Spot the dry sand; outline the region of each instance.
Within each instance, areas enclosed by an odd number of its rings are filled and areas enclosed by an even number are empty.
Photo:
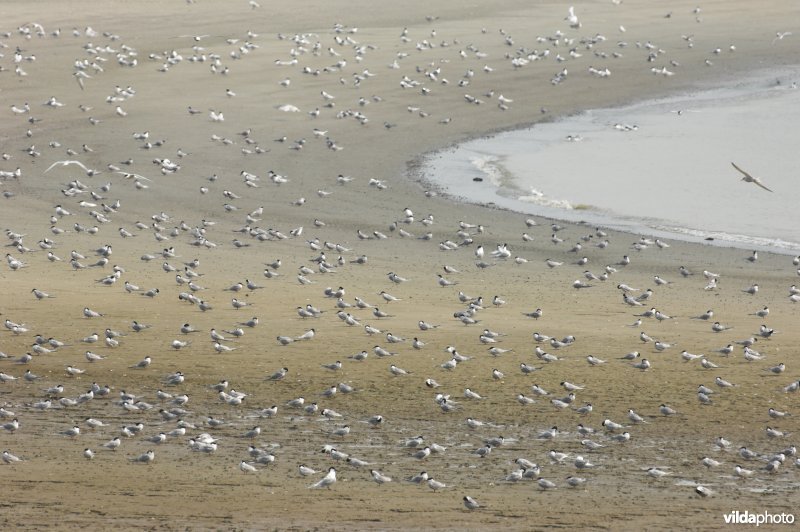
[[[466,138],[587,108],[612,105],[714,82],[725,83],[752,69],[796,61],[794,36],[772,44],[776,31],[791,31],[800,9],[796,2],[705,2],[694,15],[695,2],[575,3],[583,27],[568,28],[565,5],[538,3],[309,2],[251,9],[247,2],[39,2],[3,4],[2,109],[3,171],[20,167],[22,176],[0,184],[15,196],[0,201],[3,227],[22,234],[29,253],[6,248],[27,267],[0,270],[2,319],[26,324],[27,332],[0,331],[0,370],[19,379],[0,385],[0,403],[20,419],[18,431],[0,430],[0,445],[25,461],[3,466],[3,528],[382,529],[693,528],[718,529],[730,510],[789,512],[796,508],[798,472],[790,456],[776,474],[765,473],[766,459],[743,461],[735,452],[743,444],[765,456],[792,445],[798,430],[797,396],[781,389],[797,379],[798,306],[789,301],[787,290],[798,278],[790,257],[762,254],[756,263],[747,262],[748,251],[670,242],[671,248],[631,249],[640,236],[610,233],[608,248],[598,249],[595,235],[577,255],[568,250],[594,227],[564,224],[561,244],[550,243],[550,220],[528,229],[522,215],[427,196],[414,177],[416,156]],[[408,340],[397,345],[344,324],[323,289],[341,287],[392,315],[378,320],[368,310],[346,309],[362,321]],[[214,307],[205,313],[177,297],[188,289],[162,270],[163,259],[139,260],[174,245],[175,267],[199,257],[199,295]],[[155,396],[158,389],[190,396],[183,419],[197,427],[158,446],[146,439],[177,427],[158,413],[173,406]],[[164,235],[184,221],[191,228],[213,220],[204,236],[217,247],[193,247],[189,230],[162,242],[133,225],[165,212]],[[93,382],[112,387],[111,395],[71,407],[33,408],[47,388],[61,383],[69,399],[87,391]],[[728,359],[712,351],[755,334],[762,322],[779,332],[755,345],[766,359],[747,363],[739,346]],[[333,273],[308,274],[313,284],[298,283],[298,267],[317,268],[309,241],[342,245],[349,251],[325,250],[328,262],[347,261]],[[543,492],[534,481],[504,482],[519,456],[537,463],[558,488]],[[632,315],[652,306],[675,318],[661,323],[645,318],[641,330],[674,346],[661,354],[639,340]],[[556,337],[575,335],[575,344],[559,349],[541,346],[562,359],[546,364],[534,355],[533,331]],[[209,329],[228,330],[253,316],[261,321],[218,355],[209,338]],[[262,241],[234,232],[259,205],[264,215],[248,225],[302,236]],[[598,274],[630,254],[632,263],[588,290],[570,288],[587,268]],[[275,462],[247,475],[237,467],[251,444],[274,452]],[[284,405],[297,396],[343,414],[342,420],[325,421]],[[114,246],[108,266],[72,271],[69,250],[83,252],[89,265],[103,244]],[[400,442],[419,435],[448,449],[419,462]],[[452,314],[465,308],[457,292],[484,298],[477,325],[463,325]],[[36,333],[70,344],[21,364],[14,362],[32,347]],[[328,490],[307,489],[323,474],[300,478],[300,462],[322,472],[334,464],[340,480]],[[655,290],[650,304],[635,308],[622,304],[617,284]],[[76,59],[108,58],[80,90],[73,76]],[[226,405],[209,386],[223,379],[248,395],[240,406]],[[125,332],[118,348],[82,344],[80,339],[108,328]],[[570,409],[556,410],[548,399],[567,395],[558,384],[566,380],[584,386]],[[514,350],[493,359],[478,338],[484,327],[504,333],[498,346]],[[111,182],[102,200],[59,193],[76,178],[95,191]],[[606,417],[630,426],[631,441],[616,444],[600,426]],[[551,48],[551,57],[515,70],[506,56]],[[99,224],[78,201],[110,204],[119,198],[121,207]],[[152,178],[144,190],[106,168],[134,158],[126,170]],[[204,431],[220,440],[215,453],[193,452],[186,441]],[[137,421],[146,427],[112,453],[101,446]],[[356,468],[320,452],[328,443],[373,465]],[[439,242],[460,241],[458,221],[485,227],[467,229],[475,243],[442,252]],[[602,449],[590,452],[579,444],[578,423],[595,428]],[[424,470],[448,486],[439,492],[402,480]],[[122,389],[153,405],[153,410],[127,412],[118,401]],[[433,377],[457,407],[445,414],[424,381]],[[713,334],[708,322],[689,319],[710,308],[732,330]],[[450,344],[471,358],[451,371],[441,370]],[[721,368],[709,371],[680,357],[682,350],[705,354]],[[552,393],[525,407],[515,400],[535,383]],[[645,373],[618,358],[635,349],[653,364]],[[501,241],[528,264],[488,258]],[[481,459],[472,452],[498,434],[510,440]],[[104,172],[89,178],[75,165],[43,171],[55,161],[68,159]],[[137,67],[120,67],[114,55],[126,45],[137,52]],[[146,151],[132,133],[145,131],[167,143]],[[222,289],[246,278],[265,288],[233,294]],[[47,236],[63,261],[50,263],[36,242]],[[126,271],[111,287],[97,283],[116,263]],[[712,405],[702,406],[695,395],[699,383],[715,389]],[[15,28],[35,21],[47,35],[27,39]],[[342,381],[356,392],[325,399],[320,393]],[[294,309],[309,304],[323,309],[322,317],[301,320]],[[313,327],[315,338],[280,346],[276,335],[298,336]],[[56,203],[73,212],[55,223],[65,234],[49,232]],[[152,299],[122,289],[125,280],[160,293]],[[27,76],[14,75],[14,47],[37,59],[19,63]],[[155,158],[179,162],[180,171],[162,176]],[[575,40],[572,45],[536,41],[558,31]],[[602,80],[588,75],[589,65],[609,66],[613,76]],[[475,268],[475,246],[484,244],[490,268]],[[703,269],[721,274],[718,289],[706,291]],[[280,277],[264,278],[265,264],[281,258]],[[130,85],[136,95],[118,103],[104,101]],[[187,377],[181,386],[165,385],[164,377],[179,370]],[[756,471],[747,481],[732,476],[735,463]],[[652,75],[651,71],[677,60],[672,78]],[[586,456],[597,468],[576,472],[574,456]],[[150,448],[157,456],[149,466],[130,461]],[[570,453],[563,465],[550,464],[549,449]],[[408,206],[416,220],[389,231]],[[290,372],[282,382],[269,382],[266,377],[285,365]],[[237,60],[230,57],[247,41],[259,46]],[[379,486],[370,478],[371,467],[394,480]],[[371,351],[377,344],[399,353],[383,360]],[[652,64],[639,41],[663,50]],[[566,486],[570,474],[588,479],[584,489]],[[258,188],[246,187],[241,171],[259,175]],[[553,425],[561,431],[553,442],[536,438]],[[388,239],[359,240],[357,231],[388,234]],[[795,417],[769,419],[768,408],[791,411]],[[628,423],[630,407],[645,416],[647,424]],[[173,49],[184,60],[159,71]],[[658,481],[645,474],[652,466],[671,473]],[[470,512],[461,505],[466,494],[483,506]],[[565,66],[569,77],[555,87],[549,80]],[[269,169],[290,179],[280,187],[269,180]],[[765,370],[783,360],[788,369],[776,377]],[[492,425],[472,430],[464,422],[469,416]],[[229,302],[234,295],[253,306],[235,311]],[[723,463],[708,471],[699,461],[706,455]],[[212,53],[229,74],[211,74]],[[74,224],[100,227],[97,235],[74,231]],[[496,104],[500,93],[514,100],[504,113]],[[261,409],[278,405],[276,418],[258,418]],[[83,421],[92,416],[108,424],[93,431]],[[424,333],[416,327],[420,319],[442,326]],[[228,422],[218,429],[205,426],[208,415]],[[374,429],[364,421],[380,413],[386,422]],[[241,436],[256,424],[263,432],[252,441]],[[557,63],[574,46],[584,57]],[[347,110],[365,115],[367,123],[336,114]],[[378,293],[385,290],[403,300],[384,304]],[[768,438],[767,425],[789,433],[788,437]],[[411,374],[394,378],[387,369],[393,363]],[[607,35],[590,50],[579,39]],[[708,499],[695,494],[696,483],[714,490]],[[302,48],[295,66],[276,65]],[[767,304],[772,311],[766,320],[750,315]],[[595,410],[581,417],[573,408],[589,402]],[[224,112],[224,123],[209,120],[209,108]],[[329,434],[346,423],[352,430],[346,438]],[[460,284],[439,288],[437,272]],[[545,312],[538,322],[522,315],[539,307]],[[201,332],[183,336],[178,328],[188,322]],[[522,361],[541,369],[528,376],[519,371]],[[659,415],[661,402],[678,410],[676,416]],[[731,441],[729,451],[714,447],[718,435]],[[457,84],[469,68],[476,73],[465,88]],[[65,105],[56,109],[41,105],[53,95]],[[130,369],[147,355],[154,361],[147,369]],[[717,374],[738,386],[717,390]],[[396,285],[386,278],[392,270],[409,281]],[[483,396],[481,401],[462,397],[467,386]],[[584,359],[590,354],[608,362],[593,368]],[[60,433],[75,424],[82,430],[74,439]],[[87,348],[108,358],[88,364]],[[64,372],[69,364],[87,371],[72,378]],[[417,237],[432,231],[432,240],[400,236],[400,227]],[[193,342],[181,351],[169,347],[174,339]],[[364,349],[370,356],[361,363],[347,358]],[[623,53],[619,59],[593,57],[593,52]],[[105,314],[99,318],[83,318],[87,306]],[[464,93],[483,99],[483,106],[465,103]],[[8,109],[27,103],[32,111],[18,115]],[[56,296],[38,302],[33,287]],[[153,327],[134,334],[132,319]],[[277,111],[280,104],[296,105],[299,113]],[[682,264],[696,273],[685,279],[677,271]],[[413,336],[427,343],[422,350],[411,349]],[[320,366],[341,359],[338,373]],[[32,383],[22,378],[26,369],[41,377]],[[490,302],[496,294],[508,302],[497,309]],[[339,174],[354,177],[346,186],[336,184]],[[422,85],[402,89],[403,76]],[[97,453],[91,462],[82,457],[85,447]],[[336,96],[329,109],[320,91]],[[351,263],[359,255],[369,256],[365,266]],[[654,274],[673,282],[655,287]],[[549,270],[546,257],[565,262]],[[437,83],[424,74],[441,68]],[[238,133],[251,128],[253,145]],[[758,282],[757,296],[741,292]],[[138,235],[121,239],[120,226]],[[327,149],[325,135],[343,150]],[[462,273],[444,274],[445,263]],[[681,35],[694,35],[691,49]],[[493,380],[492,367],[506,375]],[[304,137],[302,150],[289,148]],[[234,248],[237,237],[250,247]],[[367,183],[378,178],[386,190]],[[419,223],[432,213],[431,227]],[[573,264],[583,254],[589,265]]]

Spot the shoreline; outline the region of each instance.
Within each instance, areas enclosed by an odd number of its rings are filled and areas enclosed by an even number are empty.
[[[691,89],[681,89],[666,92],[637,101],[599,108],[589,106],[556,116],[550,115],[529,123],[481,132],[421,154],[407,165],[413,180],[456,203],[470,204],[538,217],[551,221],[597,226],[635,236],[646,236],[672,239],[689,243],[718,247],[771,252],[781,255],[796,255],[800,249],[800,243],[781,239],[749,235],[725,231],[676,225],[676,221],[616,214],[609,209],[580,203],[573,206],[565,199],[554,199],[545,204],[529,203],[524,200],[525,190],[513,185],[514,190],[523,195],[508,196],[506,203],[479,199],[474,192],[464,195],[455,190],[452,178],[438,179],[433,175],[437,169],[436,159],[448,153],[452,155],[464,146],[494,139],[500,135],[517,134],[517,138],[529,136],[533,129],[578,117],[594,112],[660,106],[675,100],[690,100],[694,97],[719,91],[729,91],[728,99],[737,99],[780,87],[782,78],[797,73],[800,65],[781,65],[770,67],[760,67],[752,71],[742,80],[738,75],[739,83],[732,87],[726,80],[701,80]],[[500,193],[508,187],[486,175],[488,169],[476,168],[476,161],[462,154],[457,160],[481,172],[483,177],[475,177],[473,181],[489,182],[496,195],[507,198]],[[495,154],[481,150],[484,163],[504,174],[509,172]],[[758,80],[775,79],[772,85],[758,86]],[[581,219],[580,214],[568,215],[568,213],[587,212],[589,220]],[[570,206],[566,209],[556,206],[562,202]],[[706,101],[713,96],[706,95],[701,101]],[[743,86],[746,92],[736,92]],[[451,158],[451,166],[457,159]],[[454,167],[450,172],[458,172]]]

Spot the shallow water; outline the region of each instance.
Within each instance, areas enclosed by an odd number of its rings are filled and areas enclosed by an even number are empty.
[[[429,155],[424,175],[452,195],[469,202],[493,203],[516,211],[665,237],[697,241],[708,240],[726,246],[766,249],[786,253],[800,250],[797,210],[800,194],[797,172],[800,141],[800,91],[794,81],[800,79],[800,68],[755,76],[731,86],[617,108],[591,110],[550,123],[464,143],[454,149]],[[759,177],[774,193],[743,181],[731,162]]]

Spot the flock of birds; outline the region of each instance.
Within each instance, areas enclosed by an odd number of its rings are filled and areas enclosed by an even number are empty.
[[[78,84],[39,104],[13,103],[7,120],[20,127],[27,146],[3,155],[4,198],[23,199],[27,182],[38,182],[46,202],[53,202],[30,227],[5,218],[7,243],[3,316],[0,426],[6,464],[24,465],[26,452],[14,443],[32,419],[53,421],[43,439],[61,435],[85,460],[106,463],[105,455],[131,450],[130,463],[156,466],[165,446],[224,458],[247,475],[277,467],[286,455],[308,458],[291,469],[312,488],[334,488],[342,473],[382,485],[403,480],[437,491],[462,491],[471,466],[456,474],[436,462],[489,463],[481,477],[504,483],[535,482],[540,490],[607,485],[622,466],[618,449],[635,456],[637,441],[656,438],[649,428],[692,416],[701,409],[733,405],[740,386],[726,375],[726,367],[749,364],[773,381],[762,398],[767,446],[756,451],[730,433],[708,442],[709,451],[679,473],[670,470],[670,459],[641,465],[641,481],[680,478],[702,498],[731,488],[731,478],[775,489],[777,474],[795,484],[800,461],[785,425],[794,419],[778,405],[800,388],[791,358],[776,364],[775,331],[766,324],[770,307],[753,309],[759,330],[735,339],[711,309],[690,317],[708,324],[708,336],[727,339],[714,355],[691,353],[692,347],[670,339],[665,323],[689,323],[652,305],[663,290],[698,290],[698,298],[725,290],[718,274],[684,268],[653,277],[654,288],[636,288],[621,280],[635,271],[638,254],[670,252],[667,241],[644,238],[624,247],[600,228],[578,236],[571,247],[564,241],[577,229],[526,218],[521,243],[493,245],[488,224],[464,222],[449,230],[432,214],[421,217],[409,207],[392,214],[393,222],[351,234],[352,243],[308,238],[303,225],[284,230],[264,227],[275,192],[302,190],[293,176],[240,170],[238,184],[216,174],[191,181],[201,197],[220,196],[216,209],[192,224],[191,205],[160,204],[158,193],[170,196],[168,180],[184,175],[200,145],[179,149],[149,130],[125,132],[138,149],[153,153],[154,176],[136,165],[129,153],[96,150],[79,134],[131,119],[139,87],[118,85],[97,103],[82,98],[106,78],[135,80],[138,69],[154,69],[167,76],[192,64],[231,81],[220,100],[232,110],[251,86],[235,87],[237,61],[259,61],[263,38],[251,31],[240,37],[185,36],[191,47],[143,54],[114,33],[74,29],[72,38],[30,22],[1,37],[20,41],[15,50],[3,42],[4,73],[36,84],[37,43],[47,39],[74,39],[86,56],[73,62],[70,74]],[[257,124],[227,136],[217,131],[233,115],[220,105],[206,112],[188,106],[190,128],[213,128],[213,146],[240,146],[241,161],[282,148],[305,153],[317,142],[335,154],[347,148],[332,133],[339,119],[371,126],[371,110],[413,94],[406,111],[422,119],[435,114],[436,94],[459,91],[470,106],[492,102],[507,111],[515,100],[497,90],[475,96],[471,87],[503,68],[521,76],[533,61],[557,64],[551,84],[566,83],[570,66],[584,56],[611,62],[630,48],[622,39],[610,46],[603,34],[580,37],[581,21],[570,6],[563,31],[536,39],[536,48],[518,44],[508,32],[499,32],[505,55],[498,60],[475,45],[443,40],[433,30],[415,42],[408,27],[400,32],[396,56],[388,66],[370,64],[375,45],[360,43],[358,29],[337,24],[329,34],[278,35],[288,47],[287,58],[273,61],[287,99],[302,77],[330,80],[320,93],[319,105],[296,121],[327,124],[307,131],[315,142],[281,135],[267,144],[256,135]],[[648,398],[630,395],[626,404],[602,403],[604,379],[582,370],[583,383],[561,379],[583,359],[591,372],[615,365],[626,381],[692,364],[692,375],[714,375],[694,392],[697,404],[676,409],[669,400],[647,412]],[[563,336],[532,331],[572,312],[589,293],[593,305],[613,298],[624,316],[635,313],[630,339],[642,347],[609,360],[599,353],[617,348],[587,344],[580,330]],[[577,298],[560,308],[523,308],[526,286],[504,296],[467,295],[471,275],[510,274],[525,267],[544,277],[574,268],[577,279],[563,287]],[[286,366],[247,382],[247,393],[221,375],[161,370],[173,352],[226,357],[286,359],[281,349],[303,352],[314,368]],[[360,186],[373,195],[390,188],[386,179],[339,176],[320,179],[317,198],[300,196],[291,201],[319,234],[334,226],[308,205],[336,200],[339,191]],[[448,262],[438,275],[417,267],[407,274],[388,271],[380,291],[366,281],[378,267],[411,267],[380,256],[384,240],[413,245]],[[307,302],[293,309],[302,324],[295,332],[274,330],[275,294],[285,290]],[[654,74],[672,75],[680,63],[650,41],[634,43]],[[384,412],[369,413],[370,386],[382,381],[397,382],[398,396],[383,402]],[[61,113],[77,108],[68,137],[45,141],[51,113]],[[47,305],[75,301],[76,311],[65,317],[71,336],[58,337]],[[375,76],[397,76],[400,87],[391,95],[360,96]],[[281,427],[303,426],[308,441],[260,446]],[[338,333],[346,346],[331,362],[307,353],[336,351],[316,338]],[[121,352],[139,390],[104,368],[118,360]],[[407,299],[416,289],[435,303],[418,319],[406,320],[419,310]],[[796,312],[800,289],[791,284],[786,302],[769,295],[781,312]],[[176,331],[151,318],[158,309],[187,317]],[[531,243],[549,239],[557,258],[537,257]],[[483,508],[472,495],[459,493],[468,511]],[[359,93],[351,108],[338,110],[346,91]],[[492,371],[464,378],[464,368],[489,365]],[[288,114],[302,112],[296,105],[275,101],[275,109]],[[37,375],[36,369],[64,365],[64,374]],[[740,295],[755,300],[760,285],[742,286]],[[587,67],[591,77],[610,77],[610,68]],[[433,365],[416,354],[438,352],[446,353]],[[525,323],[525,333],[503,331],[503,324]],[[411,412],[393,413],[394,404],[413,401]],[[349,272],[350,285],[323,281]],[[359,440],[376,456],[356,457]],[[264,264],[265,249],[287,255]],[[786,279],[800,273],[800,257],[795,257]],[[616,250],[620,259],[589,269]],[[747,180],[769,191],[761,181],[735,166]],[[229,270],[250,272],[230,285]],[[558,419],[559,426],[541,427],[537,419]],[[389,131],[404,124],[386,120],[381,128]],[[758,253],[742,261],[758,269]],[[514,423],[478,418],[493,413]],[[231,269],[226,261],[238,254],[242,263]],[[140,337],[152,352],[141,359]],[[455,119],[448,114],[437,118],[443,127]],[[39,157],[48,165],[37,178]],[[111,198],[122,186],[125,201]],[[668,333],[650,336],[644,326]],[[318,390],[320,380],[338,381]],[[80,421],[57,427],[65,417]],[[513,394],[501,386],[513,382]],[[297,378],[286,392],[279,388]]]

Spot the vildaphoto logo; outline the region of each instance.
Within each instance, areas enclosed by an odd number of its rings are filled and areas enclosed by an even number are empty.
[[[777,513],[773,514],[765,511],[765,512],[756,513],[748,511],[740,511],[736,510],[723,515],[726,524],[746,524],[758,526],[765,524],[794,524],[795,520],[794,514],[788,513]]]

